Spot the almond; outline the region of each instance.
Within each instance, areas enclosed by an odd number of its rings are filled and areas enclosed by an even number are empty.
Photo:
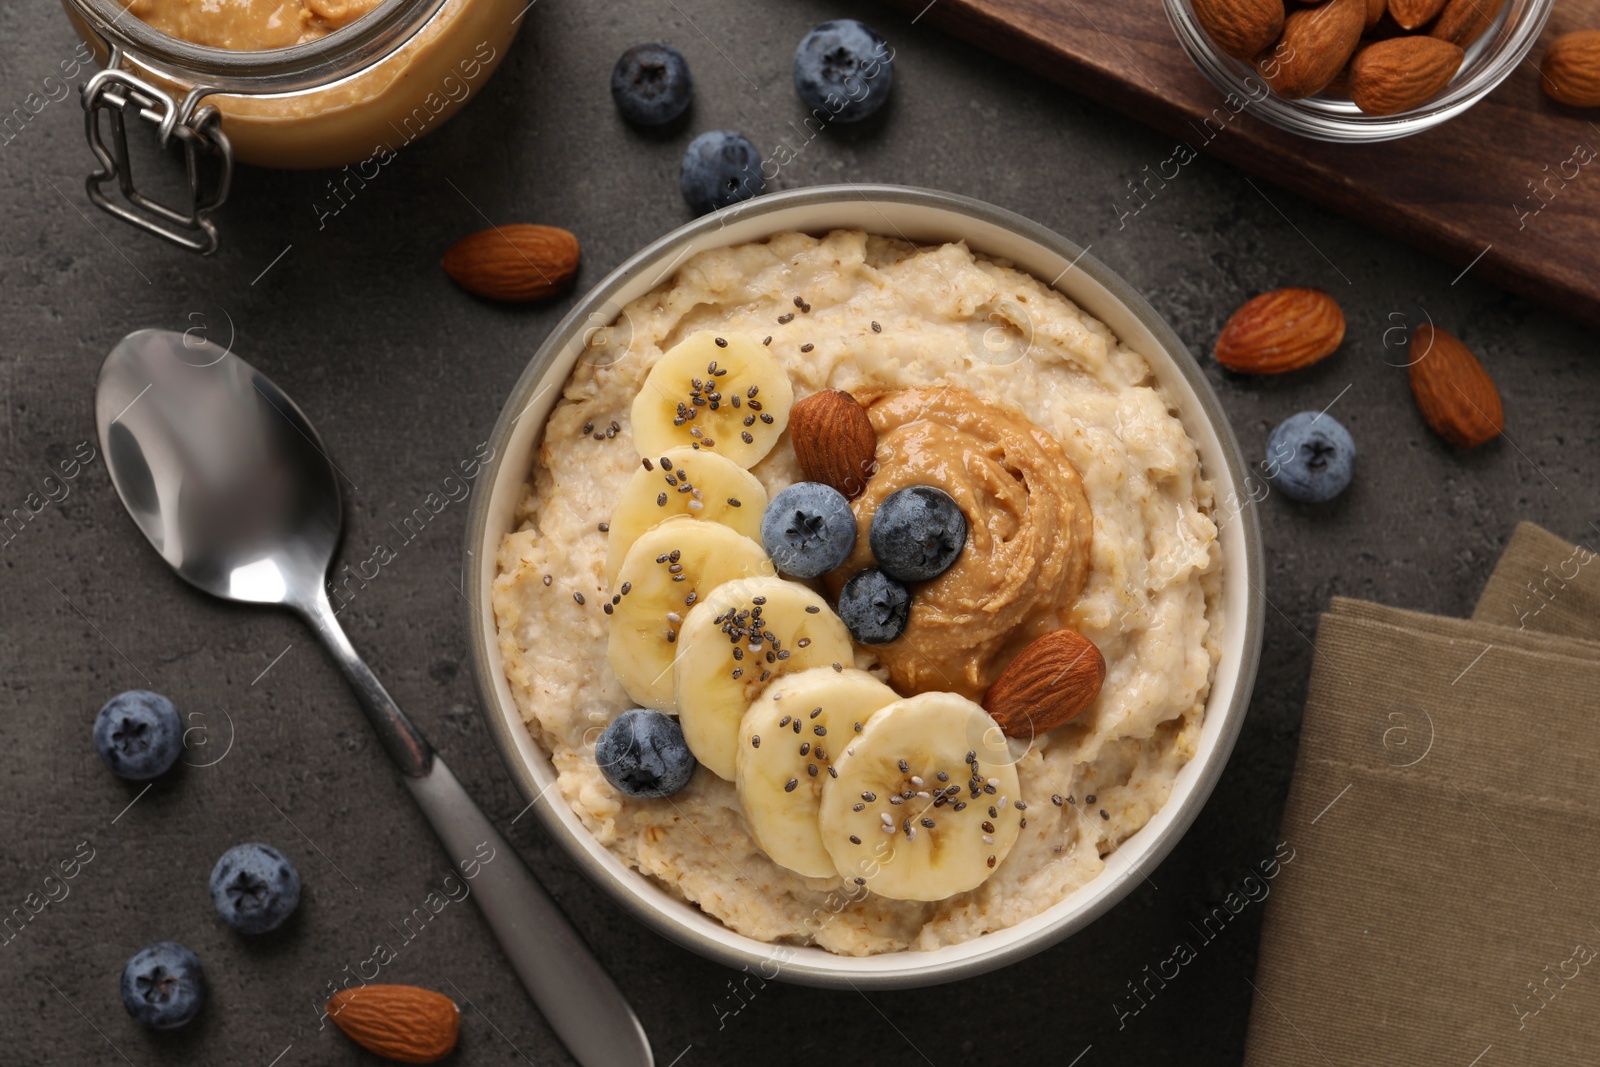
[[[1479,361],[1464,344],[1452,335],[1428,323],[1413,331],[1410,341],[1411,350],[1410,383],[1418,406],[1429,427],[1449,444],[1464,448],[1479,445],[1499,435],[1504,427],[1503,405],[1495,385]]]
[[[1600,107],[1600,30],[1586,30],[1566,34],[1556,39],[1546,52],[1541,67],[1544,90],[1549,97],[1561,103],[1577,107]]]
[[[1351,64],[1348,85],[1349,98],[1365,113],[1373,115],[1392,115],[1413,109],[1439,93],[1460,68],[1464,55],[1462,48],[1446,40],[1419,35],[1399,37],[1374,43],[1360,49]]]
[[[1032,738],[1074,719],[1094,701],[1104,682],[1106,667],[1102,654],[1091,641],[1073,629],[1062,629],[1046,634],[1022,649],[990,687],[981,703],[1008,737]]]
[[[460,1013],[453,1001],[439,993],[412,986],[379,984],[341,990],[328,1000],[325,1009],[330,1019],[349,1037],[363,1048],[379,1056],[402,1063],[432,1063],[449,1054],[457,1043]]]
[[[1433,37],[1449,41],[1463,49],[1470,47],[1494,21],[1505,4],[1505,0],[1448,0],[1428,34]]]
[[[1220,364],[1241,373],[1276,374],[1307,367],[1336,351],[1345,335],[1345,318],[1337,302],[1324,291],[1311,288],[1285,288],[1258,295],[1234,312],[1217,338],[1213,353]]]
[[[1279,95],[1292,99],[1310,96],[1320,91],[1332,81],[1354,52],[1366,22],[1368,0],[1327,0],[1316,6],[1297,10],[1286,17],[1283,33],[1275,48],[1259,56],[1255,61],[1258,72]]]
[[[1281,0],[1193,0],[1192,7],[1196,20],[1222,51],[1236,58],[1249,62],[1279,39],[1285,19],[1285,8]]]
[[[572,233],[555,227],[527,224],[509,224],[480,231],[463,238],[446,252],[441,262],[444,270],[459,286],[476,295],[507,302],[521,302],[545,298],[563,292],[575,278],[580,256],[579,243]]]
[[[838,390],[824,390],[806,397],[794,405],[789,414],[789,432],[796,457],[805,479],[830,485],[849,499],[861,494],[876,468],[877,435],[865,410],[850,393]]]
[[[1367,6],[1364,30],[1371,31],[1376,27],[1388,9],[1387,0],[1367,0]]]
[[[1446,0],[1388,0],[1388,9],[1393,18],[1403,29],[1414,30],[1420,27],[1439,14]]]

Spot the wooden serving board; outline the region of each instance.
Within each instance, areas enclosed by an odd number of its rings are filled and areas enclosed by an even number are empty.
[[[1541,92],[1537,63],[1549,42],[1565,31],[1600,27],[1600,0],[1559,0],[1541,40],[1527,59],[1501,86],[1470,110],[1426,132],[1396,141],[1369,145],[1327,144],[1280,131],[1248,113],[1232,115],[1221,94],[1192,64],[1178,42],[1159,0],[933,0],[888,0],[891,4],[1084,95],[1116,108],[1187,144],[1415,245],[1475,277],[1491,281],[1589,322],[1600,325],[1600,109],[1585,111],[1555,104]]]

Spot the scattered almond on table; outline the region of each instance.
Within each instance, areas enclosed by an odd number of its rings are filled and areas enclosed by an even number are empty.
[[[1430,428],[1447,443],[1464,448],[1480,445],[1498,436],[1504,428],[1504,413],[1501,398],[1489,374],[1465,344],[1449,333],[1430,324],[1424,324],[1413,331],[1410,340],[1410,384],[1419,409]]]
[[[1346,327],[1345,317],[1338,303],[1325,292],[1312,288],[1285,288],[1264,293],[1248,301],[1232,314],[1218,337],[1213,351],[1219,363],[1237,372],[1252,374],[1275,374],[1304,368],[1332,354],[1342,344]]]
[[[1577,107],[1600,107],[1600,30],[1585,30],[1565,34],[1554,41],[1546,52],[1541,66],[1542,84],[1547,95],[1558,102]]]
[[[476,295],[505,302],[524,302],[552,297],[566,290],[575,278],[580,258],[580,247],[575,235],[561,228],[531,224],[507,224],[476,232],[458,241],[443,255],[442,266],[447,275],[464,289]]]
[[[413,986],[378,984],[341,990],[328,1000],[325,1009],[329,1018],[353,1041],[368,1051],[392,1061],[417,1064],[433,1063],[445,1057],[456,1047],[461,1013],[456,1004],[443,994]]]

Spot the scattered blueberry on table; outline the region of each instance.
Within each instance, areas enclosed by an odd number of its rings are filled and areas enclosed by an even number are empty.
[[[841,565],[854,549],[857,535],[855,517],[845,497],[831,486],[816,482],[797,482],[780,491],[769,503],[762,519],[761,532],[763,545],[779,571],[788,576],[805,579],[817,577]]]
[[[228,849],[215,864],[210,879],[210,893],[218,915],[232,928],[247,935],[265,933],[280,927],[298,907],[301,890],[300,876],[292,862],[272,846],[260,843],[243,843]]]
[[[890,577],[878,568],[867,568],[852,576],[842,588],[838,598],[837,611],[854,639],[862,644],[881,644],[896,640],[904,630],[908,621],[911,595],[906,586]]]
[[[852,19],[840,19],[821,23],[808,32],[796,49],[793,72],[796,91],[806,106],[843,123],[858,122],[877,112],[887,100],[893,83],[893,53],[881,36],[862,22]]]
[[[169,1030],[181,1027],[190,1022],[200,1010],[205,1000],[205,980],[199,960],[192,951],[177,942],[163,941],[147,945],[127,961],[121,979],[121,998],[126,1009],[136,1022],[154,1030]]]
[[[737,132],[723,130],[704,133],[694,139],[685,151],[680,171],[680,190],[687,203],[698,216],[760,195],[765,189],[759,152],[749,140]]]
[[[678,721],[658,710],[634,709],[623,713],[606,728],[595,744],[595,759],[604,777],[621,792],[629,797],[656,798],[671,796],[689,783],[698,763],[689,749]]]
[[[155,778],[170,769],[182,750],[182,724],[177,711],[169,699],[159,694],[143,690],[132,690],[115,695],[99,711],[93,729],[94,743],[103,761],[112,772],[122,778],[139,781]]]
[[[935,578],[953,564],[964,546],[967,534],[967,522],[955,500],[943,491],[931,486],[911,486],[896,491],[880,503],[871,522],[869,542],[879,567],[889,576],[902,582],[919,582]]]
[[[1356,452],[1354,441],[1345,427],[1328,414],[1306,411],[1293,415],[1275,428],[1269,438],[1264,466],[1269,483],[1289,499],[1304,503],[1323,503],[1339,495],[1351,483]]]
[[[653,126],[666,124],[681,115],[688,107],[692,97],[693,86],[687,62],[679,51],[666,43],[646,43],[628,49],[618,60],[612,72],[611,91],[617,107],[624,119],[635,124]]]

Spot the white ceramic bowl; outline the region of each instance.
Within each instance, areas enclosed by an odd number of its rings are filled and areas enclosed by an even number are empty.
[[[1261,534],[1245,488],[1246,468],[1221,406],[1199,368],[1173,331],[1129,285],[1070,241],[1013,213],[961,196],[903,187],[850,185],[808,188],[766,195],[699,219],[648,245],[591,290],[545,340],[514,388],[493,431],[494,459],[480,479],[467,525],[465,575],[473,666],[490,728],[517,783],[548,830],[586,874],[640,920],[681,945],[734,968],[778,966],[781,978],[806,984],[863,988],[909,987],[953,980],[1019,960],[1075,932],[1106,912],[1160,862],[1190,825],[1223,770],[1246,713],[1259,657],[1264,606]],[[838,228],[856,228],[925,243],[964,239],[974,250],[1005,258],[1053,286],[1106,325],[1150,363],[1198,447],[1205,472],[1215,486],[1223,560],[1221,652],[1197,753],[1178,775],[1170,799],[1149,823],[1111,855],[1099,876],[1047,910],[1015,926],[941,949],[852,958],[809,947],[790,947],[775,957],[776,946],[743,936],[655,885],[598,843],[560,796],[551,762],[525,729],[502,669],[491,598],[498,544],[509,530],[547,419],[590,334],[615,320],[623,306],[665,281],[684,259],[700,250],[758,240],[788,229],[819,233]]]

